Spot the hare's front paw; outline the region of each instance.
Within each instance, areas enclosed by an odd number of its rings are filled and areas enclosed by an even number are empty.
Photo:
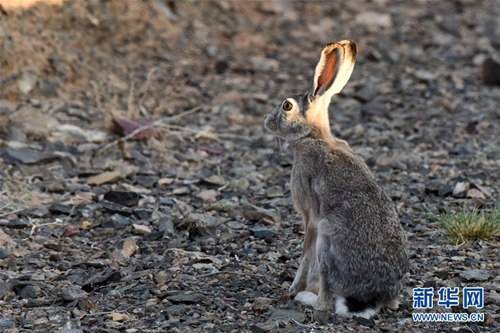
[[[301,276],[298,272],[294,279],[294,280],[288,290],[290,295],[290,296],[294,296],[301,291],[305,290],[305,284]]]
[[[293,297],[294,296],[299,292],[298,283],[297,284],[295,280],[290,286],[288,290],[289,294],[289,295]]]
[[[290,287],[289,289],[288,287],[288,293],[291,295],[289,296],[293,296],[297,295],[300,291],[304,290],[304,287],[299,279],[295,278],[292,283]]]

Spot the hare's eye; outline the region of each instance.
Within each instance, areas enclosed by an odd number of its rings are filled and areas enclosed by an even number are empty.
[[[285,101],[282,106],[282,108],[284,111],[288,111],[292,110],[293,106],[293,104],[291,102],[287,101]]]

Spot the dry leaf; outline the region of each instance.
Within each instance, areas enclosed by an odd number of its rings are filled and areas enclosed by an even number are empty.
[[[160,138],[160,133],[157,127],[155,127],[151,121],[143,119],[129,119],[117,117],[112,118],[112,131],[117,134],[122,136],[126,136],[130,135],[135,132],[132,138],[138,140],[146,140],[152,138]]]

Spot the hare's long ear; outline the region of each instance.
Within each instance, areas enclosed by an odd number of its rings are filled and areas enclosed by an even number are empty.
[[[343,40],[336,43],[329,43],[322,51],[321,56],[315,70],[312,97],[312,103],[307,113],[308,121],[329,132],[328,108],[331,98],[342,90],[348,81],[352,73],[356,60],[357,48],[355,42],[348,40]]]
[[[315,70],[313,90],[313,96],[317,96],[328,95],[332,96],[339,93],[347,83],[352,73],[356,59],[357,48],[355,42],[348,40],[341,40],[343,41],[328,44],[322,51],[320,59]]]

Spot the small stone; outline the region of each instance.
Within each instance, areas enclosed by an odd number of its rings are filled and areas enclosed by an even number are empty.
[[[17,149],[5,149],[3,153],[5,159],[6,159],[7,163],[14,164],[20,163],[25,164],[36,164],[53,160],[58,159],[59,157],[50,152],[42,151],[30,148],[21,148]]]
[[[196,263],[191,266],[196,270],[205,272],[204,273],[204,274],[215,273],[219,271],[218,269],[214,267],[215,266],[209,263]]]
[[[189,194],[191,192],[189,188],[190,187],[182,186],[180,187],[175,188],[172,192],[173,195],[178,195]]]
[[[285,309],[274,309],[271,314],[270,319],[276,321],[288,321],[291,319],[293,319],[301,323],[305,321],[306,317],[304,313],[298,311]]]
[[[270,298],[264,297],[256,297],[253,303],[253,309],[258,310],[265,310],[270,307],[270,306],[273,302],[274,301]]]
[[[80,228],[83,230],[90,230],[93,226],[92,222],[88,221],[89,220],[85,220],[80,223]]]
[[[124,313],[114,312],[110,314],[111,319],[114,321],[116,321],[120,322],[125,321],[129,319],[129,316],[126,314]]]
[[[69,302],[82,299],[86,297],[88,293],[81,289],[81,287],[79,286],[73,285],[75,286],[70,286],[62,289],[61,293],[61,297],[64,301],[68,301]]]
[[[137,175],[135,178],[135,182],[140,185],[146,188],[151,188],[159,181],[157,176],[155,175]]]
[[[27,94],[32,91],[38,80],[37,76],[31,73],[23,73],[23,74],[18,81],[18,88],[23,94]]]
[[[160,187],[163,186],[170,185],[174,183],[175,179],[171,178],[162,178],[158,180],[158,184]]]
[[[77,236],[80,232],[80,227],[77,225],[69,224],[71,225],[66,226],[63,233],[63,237],[70,237]]]
[[[267,241],[272,241],[275,236],[275,232],[273,230],[266,228],[256,228],[252,230],[252,231],[255,237],[260,238],[258,239],[263,239]]]
[[[195,293],[178,293],[167,297],[168,300],[174,303],[183,303],[190,304],[199,303],[202,299],[202,295]]]
[[[137,205],[140,199],[140,195],[138,193],[126,191],[110,191],[106,193],[105,193],[102,199],[112,202],[125,206],[132,207]]]
[[[83,331],[82,329],[74,328],[63,328],[53,332],[56,333],[83,333]]]
[[[375,322],[373,318],[371,318],[369,319],[357,316],[353,316],[355,317],[353,319],[358,323],[363,326],[369,327],[373,327],[375,324]]]
[[[113,227],[123,228],[131,224],[131,222],[129,218],[120,214],[115,214],[110,217],[110,221]]]
[[[422,81],[427,82],[433,81],[436,78],[437,74],[426,70],[417,70],[415,73],[415,77]]]
[[[137,224],[133,224],[133,231],[137,234],[146,235],[144,234],[149,234],[152,232],[151,228],[145,225]]]
[[[170,315],[168,316],[177,316],[185,314],[187,306],[182,304],[175,304],[166,308],[166,312]]]
[[[15,246],[16,244],[14,240],[6,233],[1,229],[0,230],[0,246]]]
[[[210,209],[223,212],[229,212],[233,211],[238,208],[237,202],[227,199],[222,199],[211,205],[210,204]]]
[[[10,318],[0,317],[0,331],[8,330],[13,328],[15,324],[14,320]]]
[[[315,310],[313,313],[313,317],[314,321],[315,321],[322,325],[326,325],[330,323],[331,325],[332,321],[332,312],[330,311],[323,311]]]
[[[158,230],[163,233],[165,233],[170,236],[172,236],[176,234],[176,231],[175,226],[171,218],[169,217],[161,217],[158,223]]]
[[[166,272],[164,271],[160,271],[154,275],[154,279],[157,285],[161,286],[165,285],[168,281],[168,276]]]
[[[492,290],[488,293],[486,293],[485,298],[485,304],[500,304],[500,293],[499,293],[494,290]]]
[[[246,226],[244,224],[237,221],[231,221],[225,224],[230,228],[234,230],[241,230],[246,228]]]
[[[138,248],[137,244],[137,240],[133,238],[129,238],[125,240],[124,240],[122,248],[120,251],[121,256],[123,256],[123,258],[127,259],[133,255],[137,250]]]
[[[9,257],[10,253],[9,252],[6,248],[0,247],[0,260],[3,259],[7,259],[5,258]]]
[[[242,215],[247,219],[253,221],[268,220],[266,221],[278,222],[280,221],[280,217],[278,213],[273,210],[269,210],[250,204],[244,204],[242,207]]]
[[[431,180],[425,184],[425,189],[426,193],[436,194],[439,196],[444,197],[449,195],[452,194],[453,190],[451,186],[442,183],[441,181],[437,180]]]
[[[481,200],[485,200],[486,198],[484,194],[480,191],[477,189],[469,189],[467,192],[467,193],[466,197],[469,198]]]
[[[225,185],[226,181],[225,181],[224,177],[217,175],[212,175],[204,179],[204,181],[210,184],[214,185],[221,186]]]
[[[241,179],[236,179],[231,181],[230,184],[230,188],[241,191],[246,191],[250,185],[249,181],[248,180],[244,178],[239,178]]]
[[[212,203],[216,202],[217,200],[217,196],[220,193],[214,190],[204,190],[195,195],[205,202]]]
[[[123,175],[122,172],[118,171],[111,171],[107,172],[104,172],[95,176],[90,177],[87,182],[88,184],[93,185],[100,185],[108,183],[113,183],[121,179]]]
[[[283,197],[284,195],[284,194],[281,187],[279,186],[273,186],[266,191],[266,195],[268,198],[272,198]]]
[[[72,205],[68,205],[57,203],[53,203],[48,208],[50,213],[54,214],[58,214],[71,215],[73,212],[74,208]]]
[[[483,82],[487,85],[493,86],[495,85],[500,86],[500,62],[498,62],[491,58],[486,58],[488,59],[485,59],[482,65],[482,76]]]
[[[459,274],[462,279],[466,281],[486,281],[492,278],[493,276],[491,272],[487,270],[479,269],[470,269],[472,270],[468,270],[460,272]]]
[[[48,97],[53,97],[57,96],[58,83],[57,82],[45,79],[43,79],[39,82],[39,86],[40,92],[43,96]]]
[[[26,285],[25,287],[20,290],[18,294],[21,298],[26,299],[33,299],[37,298],[40,290],[40,288],[36,286],[32,285]]]
[[[455,186],[452,193],[454,197],[461,198],[465,196],[465,194],[469,187],[469,184],[465,182],[457,182]]]

